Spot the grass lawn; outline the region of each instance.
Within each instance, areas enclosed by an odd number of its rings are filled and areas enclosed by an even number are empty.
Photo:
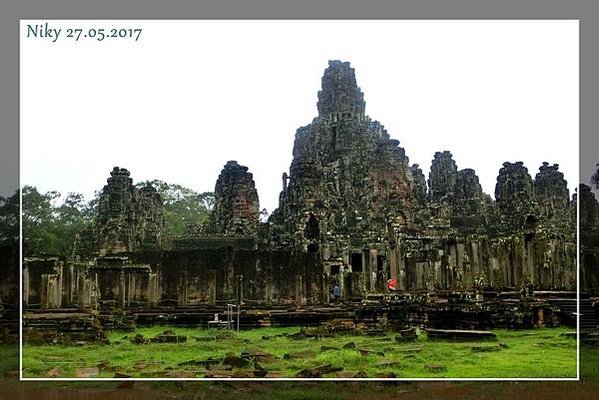
[[[110,345],[90,344],[68,346],[62,345],[24,345],[23,350],[23,368],[25,377],[46,377],[52,369],[61,377],[75,377],[77,368],[98,367],[98,377],[113,378],[116,372],[134,377],[204,377],[208,370],[202,365],[178,365],[182,362],[224,357],[228,352],[238,356],[245,351],[262,351],[278,357],[272,361],[259,363],[262,368],[277,376],[293,377],[301,370],[327,364],[352,372],[361,371],[371,378],[377,374],[393,372],[398,378],[497,378],[576,377],[576,339],[561,335],[569,330],[565,328],[551,328],[519,331],[495,330],[500,346],[495,342],[454,342],[429,340],[423,332],[415,342],[399,343],[395,341],[395,332],[385,336],[341,335],[316,339],[292,339],[283,335],[298,332],[300,327],[280,328],[262,328],[231,333],[229,338],[215,330],[155,326],[150,328],[140,328],[135,332],[110,332]],[[128,340],[140,332],[145,337],[152,337],[167,329],[187,337],[187,342],[135,344]],[[284,358],[285,353],[307,352],[304,358]],[[493,351],[480,352],[472,347],[493,347]],[[343,349],[348,342],[354,342],[356,348]],[[321,346],[339,348],[322,350]],[[323,377],[337,377],[334,372]],[[367,355],[359,349],[371,350]]]

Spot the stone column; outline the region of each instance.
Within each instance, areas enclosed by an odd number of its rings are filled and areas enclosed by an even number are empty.
[[[378,251],[376,247],[371,247],[368,253],[369,263],[368,261],[369,266],[368,284],[368,291],[372,292],[376,290],[376,278],[378,270],[377,269],[377,259]]]
[[[209,301],[211,305],[216,305],[217,290],[217,286],[216,270],[210,270],[209,273],[210,277],[209,278]]]

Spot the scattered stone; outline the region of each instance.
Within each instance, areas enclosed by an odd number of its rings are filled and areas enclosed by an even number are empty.
[[[155,337],[150,339],[150,342],[155,343],[184,343],[187,341],[187,337],[182,335],[170,334],[160,334],[162,335],[158,335]]]
[[[397,374],[393,372],[389,371],[384,371],[386,372],[379,372],[374,375],[375,378],[397,378]]]
[[[293,352],[284,354],[283,358],[286,359],[301,359],[314,358],[316,357],[316,353],[314,351],[310,350],[304,350],[306,351]]]
[[[355,349],[356,347],[355,343],[354,342],[350,342],[343,345],[343,349]]]
[[[340,371],[335,374],[335,377],[340,378],[367,378],[368,376],[366,372],[364,371],[357,371],[359,372],[351,371]]]
[[[491,331],[469,330],[461,330],[439,329],[426,329],[427,334],[429,339],[452,340],[461,341],[484,340],[496,340],[497,338],[495,334]]]
[[[509,345],[507,343],[503,342],[499,342],[499,346],[502,348],[509,348]]]
[[[446,366],[441,364],[435,363],[431,364],[429,364],[425,365],[425,369],[433,373],[439,373],[444,372],[447,370]]]
[[[135,344],[144,344],[149,342],[149,340],[145,338],[144,337],[142,334],[136,334],[134,338],[130,341]]]
[[[331,364],[326,364],[310,369],[306,369],[299,371],[296,375],[296,377],[309,378],[318,378],[325,374],[333,373],[344,370],[342,367],[332,367]]]
[[[234,371],[218,369],[220,370],[211,370],[207,372],[206,371],[205,377],[210,378],[229,378],[233,377],[233,372]]]
[[[114,377],[115,378],[131,378],[131,375],[119,372],[115,372]]]
[[[402,342],[413,341],[417,339],[419,334],[419,332],[415,327],[413,328],[405,329],[399,331],[399,335],[396,336],[395,339],[398,342]]]
[[[148,367],[148,364],[146,362],[140,361],[141,362],[136,362],[133,366],[133,368],[141,370],[142,369],[144,369]]]
[[[190,360],[179,363],[178,366],[200,366],[208,368],[208,367],[219,364],[224,360],[222,359],[210,358],[206,360]]]
[[[99,369],[96,367],[87,367],[83,368],[77,368],[75,371],[75,376],[78,378],[88,378],[97,377],[99,373]]]
[[[238,357],[231,353],[229,353],[224,357],[223,361],[223,365],[228,365],[234,368],[246,368],[252,366],[252,362],[244,358]]]
[[[383,368],[393,368],[401,366],[401,363],[398,361],[387,360],[380,363],[377,365]]]
[[[196,377],[196,373],[191,371],[170,371],[165,374],[165,377],[170,378],[194,378]]]
[[[416,353],[420,353],[418,352],[422,351],[422,347],[413,347],[415,348],[410,348],[400,349],[399,351],[403,353],[407,353],[409,354]]]
[[[235,372],[234,370],[232,377],[237,378],[250,378],[255,377],[254,372],[255,371],[241,370],[236,370]]]
[[[56,367],[47,372],[46,377],[53,378],[61,377],[64,373],[64,371],[63,369],[59,367]]]
[[[268,364],[276,362],[279,359],[275,355],[259,350],[252,350],[250,351],[246,351],[241,353],[242,358]]]
[[[360,352],[363,356],[371,355],[372,354],[382,356],[384,357],[384,353],[380,351],[371,350],[362,348],[356,348],[356,350]]]
[[[268,372],[265,377],[268,378],[281,378],[285,377],[285,375],[283,371],[268,371]]]
[[[263,369],[257,369],[253,371],[254,378],[255,377],[257,377],[262,378],[267,376],[269,372]]]

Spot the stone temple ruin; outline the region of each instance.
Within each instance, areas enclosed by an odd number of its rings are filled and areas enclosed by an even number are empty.
[[[202,323],[229,303],[244,304],[244,319],[259,322],[250,309],[287,310],[286,318],[295,315],[290,311],[330,305],[332,288],[338,285],[340,296],[335,305],[346,304],[345,312],[371,298],[385,299],[391,293],[399,297],[422,296],[422,308],[441,303],[447,313],[447,302],[485,298],[521,300],[533,291],[549,299],[538,310],[558,310],[550,300],[556,297],[574,303],[577,277],[576,206],[557,164],[543,163],[533,179],[522,162],[505,162],[499,170],[494,198],[483,192],[474,169],[460,169],[449,151],[435,153],[427,178],[418,164],[411,165],[405,151],[383,126],[366,115],[364,96],[356,82],[354,71],[347,62],[331,61],[323,76],[317,104],[318,114],[309,125],[297,129],[289,172],[283,173],[279,205],[266,222],[261,222],[258,194],[249,168],[228,160],[215,185],[215,207],[206,226],[190,227],[183,237],[165,240],[164,204],[154,188],[135,189],[128,170],[115,167],[102,191],[95,225],[81,233],[73,255],[69,259],[27,257],[24,261],[24,307],[34,314],[44,309],[111,310],[134,313],[139,321],[169,312],[176,317],[178,310],[185,310],[186,319]]]

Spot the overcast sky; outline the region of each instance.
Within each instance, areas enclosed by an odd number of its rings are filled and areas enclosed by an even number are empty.
[[[185,185],[199,192],[211,191],[225,162],[235,159],[253,172],[261,203],[271,213],[277,206],[282,173],[288,171],[296,128],[309,124],[317,114],[316,101],[322,75],[330,59],[349,61],[355,69],[357,81],[365,96],[367,115],[383,124],[392,138],[398,139],[412,163],[419,163],[427,177],[435,151],[451,150],[459,169],[475,168],[485,192],[493,195],[497,174],[504,161],[523,161],[533,178],[542,162],[559,163],[572,192],[578,179],[579,84],[578,21],[429,21],[53,21],[51,27],[66,28],[143,28],[139,42],[123,39],[73,41],[62,37],[55,42],[25,37],[27,25],[40,21],[21,21],[21,184],[35,185],[42,191],[79,192],[90,198],[95,190],[101,189],[114,166],[128,168],[134,181],[157,179]]]

